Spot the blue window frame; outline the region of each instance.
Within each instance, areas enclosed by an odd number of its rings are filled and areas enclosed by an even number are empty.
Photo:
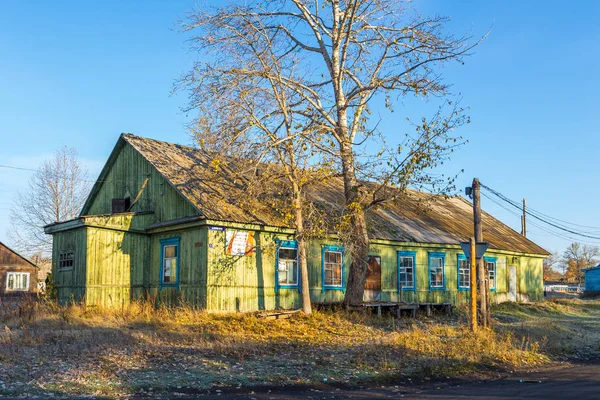
[[[277,293],[280,288],[299,289],[300,274],[298,258],[298,245],[296,241],[277,241],[275,273],[275,280],[276,284],[275,289]]]
[[[344,247],[337,245],[324,245],[322,248],[322,292],[326,290],[340,290],[345,292],[344,275]]]
[[[497,270],[496,272],[497,258],[495,257],[485,257],[484,255],[484,260],[486,263],[486,265],[488,272],[489,287],[491,291],[495,292],[496,290],[496,282]]]
[[[412,251],[397,251],[398,281],[398,294],[402,291],[416,291],[416,252]]]
[[[162,239],[160,242],[161,246],[160,261],[161,259],[160,278],[160,287],[179,287],[180,263],[180,240],[179,236],[174,238]]]
[[[428,252],[428,262],[429,282],[430,290],[445,290],[445,253],[441,252]]]
[[[457,282],[458,290],[470,290],[470,275],[471,271],[469,261],[464,254],[458,254],[457,259]]]

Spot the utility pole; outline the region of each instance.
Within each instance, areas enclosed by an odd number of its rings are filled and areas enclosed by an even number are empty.
[[[484,259],[482,258],[478,260],[477,275],[479,290],[479,308],[481,324],[486,328],[488,325],[487,299],[488,295],[486,289],[486,275]],[[475,177],[472,184],[473,205],[475,242],[483,242],[483,238],[481,218],[480,181]]]
[[[522,236],[526,237],[526,200],[524,197],[523,202],[523,214],[521,218],[522,230],[521,232]]]
[[[471,316],[470,326],[472,332],[477,332],[477,292],[476,269],[476,244],[475,240],[472,236],[470,239],[470,255],[469,259],[470,267],[470,304]]]

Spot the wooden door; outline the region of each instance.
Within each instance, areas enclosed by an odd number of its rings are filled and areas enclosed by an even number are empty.
[[[509,269],[509,291],[508,298],[509,296],[509,301],[516,302],[517,298],[517,281],[516,266],[510,266]]]
[[[373,301],[380,300],[381,296],[381,258],[378,256],[368,256],[368,264],[367,275],[365,283],[365,288],[364,301]]]

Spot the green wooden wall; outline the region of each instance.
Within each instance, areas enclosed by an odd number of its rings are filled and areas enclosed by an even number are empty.
[[[299,294],[297,290],[280,288],[278,293],[275,292],[275,279],[276,239],[287,240],[291,237],[265,232],[255,232],[255,237],[256,250],[253,255],[239,256],[229,256],[225,254],[226,242],[226,231],[208,230],[209,250],[208,248],[207,297],[206,309],[210,311],[247,311],[277,309],[293,309],[301,307]]]
[[[210,229],[205,226],[147,234],[126,230],[136,225],[135,219],[112,215],[110,222],[90,219],[95,225],[55,234],[54,249],[56,258],[59,252],[74,248],[76,260],[73,270],[57,271],[55,275],[61,301],[84,299],[88,305],[100,305],[108,307],[119,307],[134,299],[148,296],[166,304],[188,303],[215,312],[300,308],[299,289],[275,289],[276,240],[291,240],[289,235],[255,230],[256,251],[250,256],[229,256],[225,254],[225,231]],[[412,246],[376,243],[371,246],[370,255],[381,257],[382,271],[381,301],[430,302],[447,302],[458,304],[468,301],[468,291],[458,290],[458,255],[462,253],[459,248],[437,245],[424,246],[416,244]],[[517,300],[534,301],[543,299],[542,258],[511,255],[490,250],[485,256],[496,257],[496,287],[491,296],[493,302],[507,301],[509,265],[517,268]],[[335,241],[322,240],[311,242],[307,250],[311,299],[317,303],[334,303],[343,301],[344,290],[322,290],[322,246],[335,245]],[[161,262],[161,239],[179,238],[180,244],[179,272],[180,278],[179,287],[161,287],[159,282]],[[397,251],[416,251],[416,290],[408,290],[398,293]],[[430,290],[429,285],[429,272],[428,257],[430,252],[444,252],[444,290]],[[344,281],[347,281],[349,258],[344,259]]]
[[[58,290],[58,300],[62,305],[71,301],[78,302],[84,300],[85,292],[87,268],[86,267],[86,232],[85,228],[81,228],[63,232],[53,235],[53,252],[52,256],[53,264],[53,276],[55,284]],[[58,268],[59,255],[71,251],[74,253],[74,262],[72,268],[62,269]]]
[[[177,192],[156,170],[149,162],[145,159],[129,144],[125,144],[117,155],[115,160],[99,190],[93,196],[89,209],[83,211],[87,215],[111,214],[112,210],[112,199],[129,196],[132,201],[136,198],[143,185],[148,176],[148,182],[137,203],[133,206],[132,211],[154,211],[154,222],[159,222],[179,218],[198,215],[198,211]]]
[[[149,262],[149,251],[150,239],[148,235],[101,228],[87,227],[87,255],[86,304],[91,305],[101,305],[107,307],[121,307],[128,304],[133,296],[139,296],[143,293],[145,276],[144,271]]]
[[[207,264],[207,230],[204,226],[181,230],[177,230],[153,234],[151,240],[151,261],[147,268],[148,284],[151,295],[166,304],[179,304],[184,303],[204,308],[206,304]],[[179,238],[180,242],[179,269],[179,289],[171,287],[160,287],[161,251],[161,239]]]
[[[275,293],[275,235],[262,232],[256,233],[258,247],[262,249],[262,253],[250,256],[232,257],[225,255],[225,232],[217,231],[208,231],[210,246],[208,260],[207,309],[213,311],[243,311],[278,308],[296,308],[300,306],[300,298],[296,289],[280,289],[279,293]],[[458,246],[433,245],[429,246],[416,245],[412,246],[389,244],[372,244],[369,254],[381,257],[382,269],[382,286],[381,301],[430,302],[434,303],[447,302],[458,304],[467,302],[469,298],[469,290],[458,290],[458,255],[463,253]],[[502,252],[490,251],[485,256],[496,258],[496,288],[491,291],[491,301],[496,302],[508,301],[508,266],[513,265],[517,266],[517,299],[527,301],[541,300],[543,296],[542,263],[543,257],[515,257]],[[312,241],[308,247],[309,281],[312,301],[318,303],[333,303],[343,301],[344,290],[322,290],[322,247],[326,245],[336,245],[335,241]],[[406,290],[398,293],[398,266],[397,257],[398,251],[416,251],[416,290]],[[441,252],[445,254],[444,274],[444,288],[431,290],[429,286],[429,252]],[[344,263],[344,281],[347,281],[349,260],[346,256]],[[278,237],[285,240],[290,238]]]

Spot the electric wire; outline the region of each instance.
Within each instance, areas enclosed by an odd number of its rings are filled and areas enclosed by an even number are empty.
[[[574,240],[573,234],[577,238],[581,237],[594,240],[600,241],[600,236],[596,236],[597,232],[579,231],[574,228],[569,227],[556,222],[558,219],[552,217],[548,218],[544,218],[545,214],[540,213],[532,209],[528,209],[527,214],[544,224],[561,231],[562,232],[549,231],[547,227],[543,228],[529,220],[532,225],[563,239],[567,238],[570,240]],[[502,201],[522,212],[523,210],[522,206],[517,202],[498,192],[482,184],[481,187],[485,189]],[[495,201],[489,196],[483,193],[485,197],[493,201],[499,205],[498,201]],[[519,215],[513,212],[513,215]],[[587,227],[597,229],[596,227]],[[506,210],[506,207],[501,207]],[[566,224],[575,225],[568,223]]]
[[[581,239],[580,238],[568,235],[561,232],[555,232],[542,225],[532,221],[529,221],[528,224],[541,230],[548,235],[556,237],[564,240],[573,241],[577,241],[583,243],[583,244],[598,245],[599,242],[595,242]],[[482,195],[515,217],[520,218],[521,215],[498,200],[482,192]]]

